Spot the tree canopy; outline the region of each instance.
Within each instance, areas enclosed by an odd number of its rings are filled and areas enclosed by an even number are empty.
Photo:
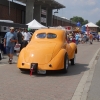
[[[97,23],[96,21],[96,26],[97,24],[100,28],[100,19]]]
[[[88,20],[85,20],[81,17],[75,16],[72,18],[70,18],[70,20],[77,23],[78,22],[82,23],[80,24],[83,25],[84,25],[88,23]]]

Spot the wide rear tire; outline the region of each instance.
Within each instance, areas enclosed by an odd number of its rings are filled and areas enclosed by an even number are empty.
[[[69,62],[69,61],[67,53],[66,53],[64,57],[64,66],[63,73],[67,73],[68,72]]]
[[[71,59],[71,65],[75,65],[76,59],[76,57],[75,54],[73,59]]]

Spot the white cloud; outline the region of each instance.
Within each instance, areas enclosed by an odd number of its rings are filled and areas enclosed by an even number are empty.
[[[57,1],[62,4],[66,6],[66,8],[62,10],[59,11],[59,16],[62,16],[63,13],[63,17],[64,16],[70,19],[71,18],[74,16],[78,16],[83,18],[84,19],[89,21],[96,22],[99,20],[100,20],[100,0],[54,0]]]
[[[87,5],[91,6],[96,5],[96,1],[98,0],[55,0],[57,1],[65,5],[65,6],[68,5]]]
[[[73,0],[73,4],[76,5],[90,5],[91,6],[96,5],[96,0]]]
[[[91,6],[96,5],[96,0],[87,0],[86,4],[89,5],[93,5]]]
[[[100,12],[100,8],[96,8],[90,11],[91,16],[92,15],[97,15],[98,16]]]

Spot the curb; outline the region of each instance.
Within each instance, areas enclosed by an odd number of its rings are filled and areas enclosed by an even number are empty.
[[[90,88],[93,76],[95,69],[96,66],[95,66],[99,58],[100,52],[100,48],[99,48],[93,57],[89,64],[90,65],[86,67],[90,69],[86,71],[85,71],[76,89],[74,94],[73,95],[72,99],[70,100],[86,100],[88,95],[88,92]]]

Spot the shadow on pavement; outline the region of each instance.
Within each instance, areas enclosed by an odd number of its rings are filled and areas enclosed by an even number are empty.
[[[64,76],[70,76],[79,74],[88,70],[90,69],[86,67],[89,65],[87,64],[81,64],[77,63],[77,64],[73,66],[71,65],[69,65],[68,72],[67,73],[63,73],[61,70],[55,71],[47,71],[47,73],[45,75],[33,73],[32,75],[36,75],[34,76],[39,77],[53,76],[59,77]],[[30,72],[29,70],[27,71],[23,71],[20,73],[24,74],[28,74],[29,76]]]
[[[87,64],[83,64],[77,63],[73,66],[71,66],[70,64],[69,69],[67,76],[76,75],[86,71],[90,69],[86,67],[89,65]]]

